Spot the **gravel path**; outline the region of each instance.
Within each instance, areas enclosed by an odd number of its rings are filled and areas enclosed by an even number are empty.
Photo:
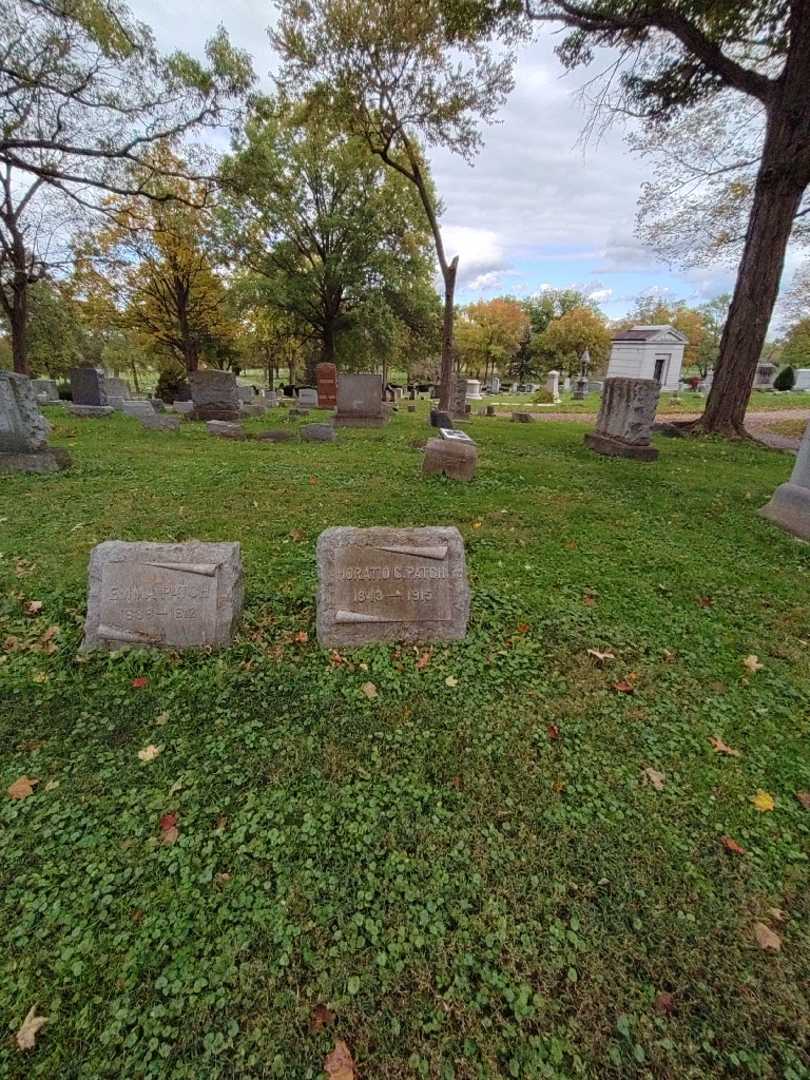
[[[791,419],[810,421],[810,409],[789,409],[791,410],[751,411],[746,414],[746,425],[751,434],[773,448],[794,451],[798,449],[800,438],[788,436],[770,431],[770,426],[782,420]],[[531,413],[540,421],[559,421],[568,422],[588,420],[595,422],[595,414],[586,414],[551,412],[544,411]],[[657,422],[681,422],[697,419],[700,414],[696,413],[658,413]],[[498,412],[498,416],[504,417],[511,416],[511,412]]]

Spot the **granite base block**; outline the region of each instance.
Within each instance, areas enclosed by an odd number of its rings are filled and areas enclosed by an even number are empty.
[[[587,433],[584,438],[585,445],[601,455],[619,457],[642,461],[656,461],[660,452],[650,444],[633,444],[595,433]]]

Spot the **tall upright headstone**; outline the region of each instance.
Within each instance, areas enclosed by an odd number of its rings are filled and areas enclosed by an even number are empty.
[[[496,375],[492,375],[490,382],[491,391],[494,395],[500,393],[501,383],[500,377]]]
[[[595,432],[585,434],[585,444],[598,453],[609,456],[618,456],[647,461],[657,460],[658,450],[651,445],[651,437],[660,391],[660,384],[654,379],[608,378],[605,382]]]
[[[337,404],[337,369],[334,363],[323,362],[316,365],[316,376],[318,407],[323,408],[334,408]]]
[[[559,403],[560,399],[559,386],[560,372],[552,369],[547,376],[545,389],[551,396],[554,403]]]
[[[194,407],[190,415],[192,419],[208,421],[215,420],[230,422],[238,422],[240,414],[240,398],[234,373],[212,369],[190,372],[189,379]]]
[[[480,380],[474,379],[466,379],[466,400],[481,400],[482,396],[481,391],[481,384]]]
[[[105,407],[109,405],[104,373],[94,367],[75,367],[69,372],[73,404],[78,405],[96,407]]]
[[[810,539],[810,423],[807,424],[790,478],[777,488],[767,505],[761,509],[760,513],[789,532],[804,539]]]
[[[54,380],[42,378],[31,380],[32,385],[36,399],[42,404],[59,403],[59,394],[57,384]]]
[[[462,639],[466,633],[469,611],[469,587],[467,583],[463,539],[455,527],[409,528],[364,528],[343,527],[326,529],[319,537],[316,548],[319,579],[317,610],[318,641],[325,647],[361,646],[367,643],[397,641],[445,641]]]
[[[451,415],[453,419],[464,419],[467,414],[467,381],[460,376],[456,376],[454,382],[451,403]]]
[[[372,374],[341,374],[337,383],[337,409],[334,421],[337,426],[374,427],[383,425],[386,419],[383,404],[383,389],[381,376]]]
[[[47,441],[50,430],[48,422],[40,413],[31,381],[25,376],[0,370],[0,473],[27,472],[44,473],[55,472],[70,466],[70,458],[67,451],[47,447]]]
[[[229,645],[242,610],[243,590],[240,544],[236,543],[205,543],[194,541],[176,544],[108,541],[93,547],[90,558],[88,605],[83,649],[116,649],[127,646],[179,649]]]

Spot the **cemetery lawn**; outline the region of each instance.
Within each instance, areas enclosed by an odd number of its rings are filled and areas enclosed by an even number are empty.
[[[188,423],[175,435],[144,431],[135,420],[74,421],[55,413],[55,445],[70,445],[76,467],[67,475],[0,479],[0,1025],[0,1076],[18,1078],[319,1078],[336,1039],[346,1040],[361,1078],[808,1078],[810,873],[810,786],[810,549],[755,513],[791,471],[792,457],[755,446],[659,439],[660,461],[650,464],[600,458],[581,445],[585,425],[475,419],[467,428],[480,445],[479,477],[468,485],[421,479],[418,442],[429,435],[422,405],[418,415],[398,414],[384,430],[340,431],[336,444],[231,443]],[[315,541],[322,528],[346,526],[456,524],[465,538],[473,599],[470,632],[464,643],[423,649],[378,647],[331,656],[314,641]],[[178,541],[191,537],[242,542],[247,609],[234,647],[217,655],[80,654],[89,549],[104,539]],[[18,1051],[14,1036],[32,1007],[48,1019],[31,1051]],[[11,799],[6,790],[24,775],[37,781],[27,799]]]
[[[590,394],[582,401],[575,401],[567,394],[563,395],[561,402],[555,406],[534,404],[532,394],[503,394],[483,397],[478,406],[492,404],[505,413],[522,409],[528,411],[587,415],[598,412],[601,399],[599,394]],[[769,392],[753,392],[749,405],[749,412],[773,411],[777,412],[810,408],[810,394],[803,391],[773,393]],[[701,414],[704,409],[707,398],[703,395],[683,389],[675,401],[670,393],[662,393],[658,409],[658,414]]]

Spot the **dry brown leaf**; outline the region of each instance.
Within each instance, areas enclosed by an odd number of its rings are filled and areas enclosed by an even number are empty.
[[[732,838],[727,835],[720,836],[720,841],[726,850],[732,853],[739,854],[745,854],[745,849]]]
[[[43,607],[43,602],[38,600],[32,600],[26,602],[24,606],[25,613],[31,616],[35,616],[39,614]]]
[[[325,1058],[324,1068],[329,1080],[356,1080],[355,1066],[347,1044],[342,1040],[336,1040],[334,1050]]]
[[[38,778],[30,778],[27,776],[22,776],[7,789],[8,794],[11,799],[20,800],[27,798],[34,793],[34,786],[40,782]]]
[[[752,654],[746,657],[742,662],[744,667],[752,674],[754,674],[758,671],[763,669],[764,665],[759,660],[757,656]]]
[[[708,738],[716,752],[730,756],[741,757],[741,751],[732,748],[725,743],[719,736],[716,735]]]
[[[606,661],[615,659],[615,655],[610,652],[602,652],[596,649],[588,649],[587,654],[595,659],[600,666]]]
[[[151,744],[138,752],[138,758],[143,762],[147,763],[152,761],[161,753],[161,748]]]
[[[699,607],[705,608],[709,608],[713,605],[713,601],[711,597],[707,596],[699,596],[696,601]]]
[[[783,941],[780,936],[773,931],[764,923],[757,921],[753,927],[756,940],[760,948],[764,951],[780,952]]]
[[[647,767],[642,771],[648,782],[653,786],[656,791],[660,791],[664,789],[665,781],[665,775],[651,767]]]
[[[619,681],[613,685],[613,689],[620,693],[631,694],[635,692],[635,685],[638,679],[638,673],[634,672],[630,672],[624,679]]]
[[[161,833],[160,842],[164,845],[170,845],[175,843],[179,837],[179,830],[177,826],[178,817],[177,813],[171,812],[162,816],[159,821]]]
[[[549,724],[547,727],[547,732],[549,739],[553,741],[559,739],[560,734],[560,730],[557,724]]]
[[[375,684],[369,681],[363,684],[360,689],[363,694],[370,700],[375,698],[379,695]]]
[[[800,803],[805,809],[810,810],[810,792],[806,791],[800,791],[796,793],[796,797]]]
[[[298,528],[294,528],[289,534],[290,538],[295,542],[301,542],[306,539],[306,534],[303,529]]]
[[[596,598],[591,594],[587,594],[583,596],[583,604],[590,607],[595,606],[596,602]]]
[[[314,1033],[318,1033],[333,1023],[336,1018],[335,1013],[330,1010],[326,1005],[319,1003],[313,1009],[310,1016],[310,1030]]]
[[[330,652],[329,658],[329,662],[331,666],[336,667],[340,666],[345,662],[345,658],[336,650]]]
[[[300,631],[296,633],[294,639],[295,643],[302,644],[307,643],[309,639],[308,632],[304,631]]]
[[[667,992],[662,992],[657,995],[654,1004],[655,1011],[662,1015],[669,1015],[673,1012],[674,1006],[674,999],[672,994]]]
[[[778,922],[785,922],[787,918],[787,914],[781,909],[773,907],[768,909],[769,914]]]
[[[422,653],[418,658],[415,665],[417,670],[424,670],[429,665],[432,654],[430,650],[429,650]]]
[[[29,1011],[21,1027],[16,1034],[16,1041],[17,1045],[20,1050],[34,1050],[37,1036],[40,1030],[48,1021],[47,1017],[36,1015],[36,1004]]]

